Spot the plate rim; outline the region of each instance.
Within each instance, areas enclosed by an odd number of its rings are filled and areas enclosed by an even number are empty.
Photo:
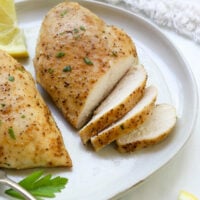
[[[194,107],[198,109],[199,105],[199,98],[196,80],[194,76],[191,68],[190,68],[188,63],[182,54],[179,49],[176,48],[176,47],[170,39],[159,29],[157,25],[154,24],[148,20],[144,17],[136,14],[123,8],[110,4],[103,2],[88,0],[82,1],[84,0],[76,0],[76,2],[82,3],[86,2],[86,3],[104,6],[130,15],[142,21],[148,26],[149,26],[154,29],[154,31],[158,32],[161,37],[178,53],[179,58],[181,58],[181,59],[185,65],[186,69],[189,74],[190,79],[195,92],[194,95],[194,102],[195,106]],[[194,116],[191,124],[189,128],[189,132],[190,132],[188,136],[181,146],[178,151],[174,154],[161,166],[150,174],[145,177],[144,178],[144,179],[139,181],[135,184],[124,190],[120,191],[114,196],[113,196],[109,198],[114,198],[118,196],[119,194],[120,196],[122,195],[127,191],[138,185],[140,185],[140,183],[149,178],[160,169],[170,162],[182,149],[185,145],[186,143],[192,135],[192,133],[196,125],[197,119],[197,111]],[[35,0],[16,0],[15,3],[16,4],[26,2],[35,2]],[[42,0],[38,0],[38,2],[40,1]]]

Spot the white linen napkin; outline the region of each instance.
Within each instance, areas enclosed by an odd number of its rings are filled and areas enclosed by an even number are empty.
[[[199,43],[200,43],[200,0],[97,0],[102,1],[124,7],[128,10],[142,15],[151,20],[157,24],[161,26],[169,28],[180,34],[188,37]]]

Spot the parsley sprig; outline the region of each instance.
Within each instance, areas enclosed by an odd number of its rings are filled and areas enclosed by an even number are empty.
[[[54,178],[53,179],[51,174],[43,175],[43,171],[41,170],[34,172],[19,182],[19,186],[20,185],[33,195],[37,200],[42,200],[41,196],[42,197],[46,197],[51,198],[55,197],[55,193],[60,192],[61,192],[62,188],[63,190],[68,181],[68,179],[63,177],[58,176]],[[12,189],[9,189],[5,191],[6,194],[16,198],[24,200],[24,198],[21,194],[16,191]]]

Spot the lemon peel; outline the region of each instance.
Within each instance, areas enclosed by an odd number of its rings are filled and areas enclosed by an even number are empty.
[[[199,199],[192,194],[186,191],[182,190],[179,192],[178,199],[179,200],[197,200]]]

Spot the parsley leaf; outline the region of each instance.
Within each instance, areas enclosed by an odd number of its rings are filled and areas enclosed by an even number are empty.
[[[70,72],[72,69],[70,65],[67,65],[69,66],[65,66],[63,69],[63,72]]]
[[[56,55],[57,58],[60,58],[65,56],[65,53],[63,52],[58,52]]]
[[[15,80],[14,76],[9,76],[8,79],[10,82],[14,82]]]
[[[93,65],[93,63],[88,57],[84,57],[83,59],[86,64],[89,65]]]
[[[55,197],[55,193],[57,192],[61,192],[62,188],[63,190],[68,181],[68,179],[63,177],[58,176],[54,178],[53,179],[51,174],[45,175],[43,175],[43,171],[39,170],[34,172],[19,182],[19,186],[20,185],[33,195],[37,200],[42,200],[41,196],[42,197],[47,197],[51,198]],[[20,199],[25,199],[19,193],[12,189],[9,189],[5,191],[5,193],[13,197]]]
[[[8,132],[10,136],[12,139],[16,139],[14,131],[12,127],[11,126],[8,130]]]

